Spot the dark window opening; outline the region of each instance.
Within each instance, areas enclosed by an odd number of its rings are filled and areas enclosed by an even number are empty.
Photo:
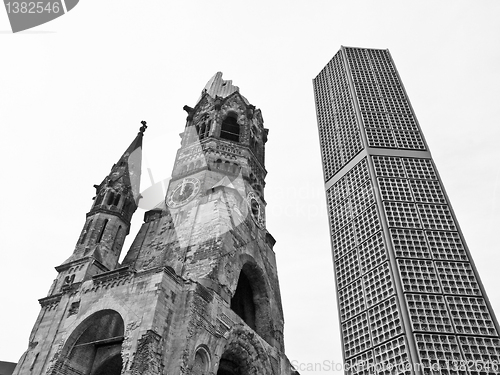
[[[114,193],[112,192],[110,192],[108,196],[106,204],[109,205],[111,205],[113,203],[114,199]]]
[[[106,227],[108,223],[108,219],[106,219],[103,224],[101,230],[101,231],[99,235],[99,239],[98,237],[97,243],[100,243],[103,237],[103,235],[105,231]]]
[[[114,197],[113,205],[118,206],[121,196],[120,194],[116,194],[115,199]]]
[[[258,216],[259,214],[259,206],[258,202],[254,199],[252,199],[251,202],[251,209],[253,216]]]
[[[231,301],[231,309],[251,328],[255,331],[255,308],[253,292],[250,282],[246,276],[242,271],[240,275],[235,293]]]
[[[114,253],[118,253],[120,249],[121,245],[121,239],[123,230],[121,226],[119,226],[113,243],[112,249]]]
[[[203,123],[200,128],[199,133],[199,139],[202,140],[205,136],[206,127],[204,123]]]
[[[242,373],[240,366],[239,366],[234,362],[230,360],[226,359],[221,359],[220,363],[218,368],[217,375],[241,375]]]
[[[122,360],[121,355],[122,354],[118,353],[112,357],[103,362],[93,373],[92,371],[92,375],[119,375],[121,374],[122,366]]]
[[[91,225],[93,221],[93,219],[91,219],[87,224],[84,230],[84,232],[81,239],[80,244],[83,244],[86,238],[89,231]]]
[[[192,372],[193,375],[206,375],[208,374],[209,364],[209,358],[207,353],[205,349],[201,348],[199,349],[198,349],[195,355],[195,359],[193,367]]]
[[[237,122],[236,114],[230,113],[224,119],[222,123],[221,131],[220,136],[222,139],[231,140],[229,141],[239,142],[239,134],[240,130],[239,125]]]
[[[124,323],[122,318],[116,311],[110,310],[102,310],[92,315],[81,323],[71,334],[67,340],[64,349],[60,354],[56,365],[59,370],[58,373],[65,374],[110,375],[120,375],[122,368],[122,359],[121,354],[122,344],[124,337]]]

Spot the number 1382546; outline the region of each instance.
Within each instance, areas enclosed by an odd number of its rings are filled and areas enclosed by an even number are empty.
[[[6,8],[8,13],[12,13],[17,14],[17,13],[28,14],[53,13],[59,13],[61,9],[60,8],[59,2],[52,2],[9,2],[5,3]]]

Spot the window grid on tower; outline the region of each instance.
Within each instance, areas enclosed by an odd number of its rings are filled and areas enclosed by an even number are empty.
[[[314,84],[330,92],[328,109],[324,111],[318,101],[318,123],[332,120],[334,124],[330,140],[331,146],[341,153],[335,160],[343,169],[354,154],[342,155],[344,145],[356,150],[361,131],[369,160],[366,178],[356,178],[350,170],[337,177],[327,191],[340,313],[344,341],[349,341],[345,353],[346,363],[350,365],[360,362],[375,365],[392,365],[392,368],[353,368],[348,374],[411,374],[396,364],[409,364],[410,358],[424,366],[412,375],[442,374],[473,375],[494,373],[488,370],[474,369],[461,370],[449,365],[450,361],[478,360],[500,363],[500,340],[496,321],[492,314],[461,234],[407,96],[388,51],[350,48],[343,47],[337,58],[337,68],[325,68],[326,79],[318,77]],[[400,328],[392,332],[392,321]],[[365,331],[366,318],[369,326],[368,337]],[[325,166],[325,179],[335,176],[328,174]],[[398,314],[409,318],[402,321]],[[359,332],[357,341],[353,332]]]
[[[453,361],[459,362],[463,359],[456,337],[450,335],[428,334],[423,334],[417,333],[415,336],[418,354],[420,358],[420,362],[426,375],[436,374],[436,369],[439,369],[439,374],[468,375],[466,371],[458,371],[453,368]]]
[[[459,234],[460,233],[454,232],[430,231],[426,231],[425,234],[433,258],[439,260],[464,261],[468,261],[464,246]]]
[[[384,201],[384,209],[389,227],[410,228],[421,228],[420,220],[419,219],[417,210],[416,205],[412,203],[402,202],[394,202]]]
[[[364,211],[375,202],[375,199],[372,186],[371,181],[367,181],[362,187],[358,189],[353,192],[350,198],[352,210],[352,214],[354,217],[359,215],[360,213]]]
[[[435,263],[438,274],[439,274],[441,283],[445,294],[472,295],[481,295],[481,292],[475,276],[472,267],[469,263],[459,262],[450,262],[436,261]]]
[[[348,373],[350,375],[375,375],[373,351],[372,350],[368,350],[359,355],[356,356],[346,362]]]
[[[375,348],[374,351],[375,362],[377,374],[382,375],[410,375],[412,374],[406,342],[404,336],[400,336]]]
[[[432,261],[412,259],[398,259],[398,268],[404,292],[435,293],[441,293],[441,290],[435,269]]]
[[[389,120],[390,125],[393,129],[404,130],[419,131],[415,119],[411,115],[400,113],[388,113],[387,116]]]
[[[447,203],[443,192],[440,186],[439,181],[427,180],[414,180],[410,179],[409,182],[414,196],[417,203],[428,203],[445,204]]]
[[[351,223],[349,223],[336,232],[332,235],[332,244],[334,260],[335,260],[343,256],[350,251],[356,246],[353,227]]]
[[[413,331],[419,331],[439,333],[454,333],[452,322],[448,313],[447,306],[443,296],[439,295],[413,294],[406,294],[405,296]]]
[[[417,205],[424,229],[441,230],[457,231],[457,229],[450,211],[448,207],[444,205],[424,204],[419,204]]]
[[[363,149],[361,138],[352,103],[352,98],[350,93],[343,58],[340,52],[329,62],[321,74],[314,81],[316,100],[320,108],[318,111],[318,119],[320,140],[324,170],[325,180],[329,179],[349,161]]]
[[[458,339],[461,350],[464,354],[465,360],[471,363],[473,367],[470,371],[470,375],[494,374],[498,374],[500,367],[500,340],[497,338],[489,338],[465,336],[459,336]],[[481,364],[484,369],[488,365],[488,369],[484,370],[478,369]]]
[[[384,201],[389,201],[412,202],[414,197],[412,196],[408,180],[404,179],[396,178],[390,178],[380,177],[377,179],[379,187],[379,190]]]
[[[398,258],[430,259],[431,257],[425,237],[424,232],[420,230],[412,229],[408,229],[390,228],[390,235],[395,255]]]
[[[342,324],[342,330],[344,342],[344,350],[347,358],[359,353],[367,349],[371,346],[370,341],[370,330],[366,313],[363,313],[352,319]]]
[[[342,201],[332,209],[330,211],[330,221],[332,230],[336,231],[343,227],[346,223],[350,221],[352,217],[350,201],[349,198]]]
[[[388,260],[387,255],[386,247],[383,239],[382,232],[378,232],[378,233],[371,237],[366,241],[359,245],[358,250],[360,268],[360,272],[362,275],[381,264],[384,261]]]
[[[391,339],[397,336],[403,332],[401,320],[395,297],[392,297],[377,305],[368,311],[370,326],[370,333],[371,331],[373,345],[375,346]]]
[[[358,280],[350,284],[346,287],[339,290],[339,296],[340,318],[342,322],[355,316],[365,310],[365,308],[362,279],[358,279]]]
[[[371,236],[382,229],[380,223],[377,213],[376,205],[373,205],[365,211],[359,216],[354,219],[354,226],[357,243],[361,243]]]
[[[337,284],[339,289],[344,287],[356,279],[360,276],[359,264],[357,251],[351,251],[350,253],[338,260],[335,264],[337,279]]]
[[[406,95],[401,85],[397,74],[389,55],[380,55],[368,53],[364,54],[359,54],[347,52],[347,62],[353,82],[355,93],[368,143],[370,147],[397,149],[426,150],[425,144]]]
[[[381,128],[386,129],[390,129],[390,123],[388,119],[387,114],[383,113],[367,112],[362,112],[361,115],[364,123],[366,124],[367,128],[374,128],[379,129]]]
[[[367,273],[363,278],[365,294],[365,303],[367,308],[371,307],[389,297],[395,292],[390,270],[387,262],[384,262],[382,265]]]
[[[446,300],[453,322],[456,332],[460,334],[478,334],[486,336],[497,336],[497,332],[485,301],[483,297],[473,297],[447,296]]]

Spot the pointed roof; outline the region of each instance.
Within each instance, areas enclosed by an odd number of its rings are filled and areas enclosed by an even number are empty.
[[[122,178],[123,183],[131,188],[136,203],[140,194],[140,182],[142,158],[142,142],[144,133],[147,127],[146,125],[146,121],[142,121],[140,130],[135,138],[120,158],[116,164],[114,164],[107,178],[100,185],[101,188],[105,182],[112,183]]]
[[[199,102],[203,95],[207,94],[214,98],[217,96],[222,98],[226,98],[235,92],[239,92],[239,87],[232,84],[232,80],[223,80],[222,78],[223,72],[217,72],[207,83],[203,90],[201,95],[197,102]],[[249,104],[248,100],[240,94],[246,104]]]

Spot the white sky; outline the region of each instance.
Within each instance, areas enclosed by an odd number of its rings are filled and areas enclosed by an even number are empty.
[[[16,362],[28,345],[28,337],[39,311],[38,299],[45,296],[57,272],[53,269],[71,255],[95,193],[92,185],[100,182],[135,136],[143,119],[149,123],[144,142],[143,190],[149,186],[146,169],[150,167],[156,181],[169,176],[187,114],[181,109],[185,104],[193,106],[208,79],[218,70],[240,87],[241,93],[262,111],[269,136],[266,152],[268,176],[266,182],[267,228],[274,235],[285,318],[286,355],[297,363],[302,374],[342,374],[323,366],[314,371],[305,371],[307,364],[326,361],[341,362],[340,338],[312,84],[313,79],[341,46],[389,48],[404,83],[494,309],[500,314],[500,289],[498,285],[500,210],[500,174],[499,169],[500,1],[272,1],[234,2],[212,1],[169,2],[165,1],[82,0],[70,13],[26,33],[11,34],[6,13],[0,10],[0,115],[3,168],[1,190],[0,231],[0,360]],[[141,223],[143,211],[137,211],[128,243],[133,239]]]

